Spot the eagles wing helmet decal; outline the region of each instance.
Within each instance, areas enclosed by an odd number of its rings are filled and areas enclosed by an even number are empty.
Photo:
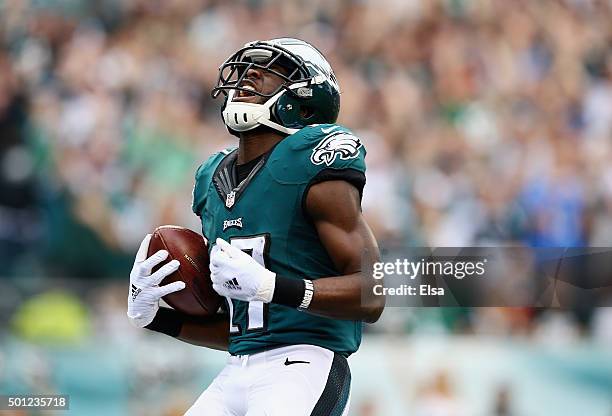
[[[362,144],[359,138],[350,134],[342,132],[336,132],[324,138],[313,150],[311,157],[311,162],[316,165],[319,165],[325,163],[328,167],[335,161],[337,156],[344,160],[352,159],[357,157]]]

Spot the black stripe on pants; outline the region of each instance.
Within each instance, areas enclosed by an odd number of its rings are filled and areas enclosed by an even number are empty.
[[[341,416],[347,404],[349,395],[351,379],[350,370],[346,358],[334,352],[334,356],[325,387],[310,416]]]

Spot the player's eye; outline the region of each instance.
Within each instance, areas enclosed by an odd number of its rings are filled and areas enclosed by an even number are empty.
[[[277,74],[287,78],[293,80],[295,79],[295,75],[298,71],[298,67],[294,62],[287,58],[282,56],[280,56],[273,60],[275,61],[269,63],[269,69],[273,72]]]

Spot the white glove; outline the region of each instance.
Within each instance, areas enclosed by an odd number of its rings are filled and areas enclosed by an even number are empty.
[[[213,288],[219,295],[248,302],[252,301],[271,302],[274,291],[276,274],[268,270],[243,251],[231,245],[221,238],[217,238],[216,243],[211,252],[210,263],[211,279],[213,284]]]
[[[177,281],[160,287],[159,284],[165,277],[171,274],[178,269],[180,263],[176,260],[172,260],[151,275],[152,268],[166,259],[169,253],[165,250],[161,250],[157,252],[150,257],[146,258],[151,237],[151,234],[147,234],[142,242],[136,255],[135,261],[130,276],[130,288],[128,298],[128,305],[127,316],[134,325],[141,328],[150,324],[153,320],[159,308],[159,299],[168,294],[181,290],[185,287],[185,283],[181,281]]]

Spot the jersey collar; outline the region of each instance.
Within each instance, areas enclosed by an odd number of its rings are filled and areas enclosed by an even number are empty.
[[[235,149],[224,158],[217,167],[213,175],[213,182],[217,191],[218,195],[228,210],[231,210],[243,193],[246,188],[265,164],[272,150],[263,155],[259,161],[243,181],[238,184],[236,169],[236,163],[239,149]]]

